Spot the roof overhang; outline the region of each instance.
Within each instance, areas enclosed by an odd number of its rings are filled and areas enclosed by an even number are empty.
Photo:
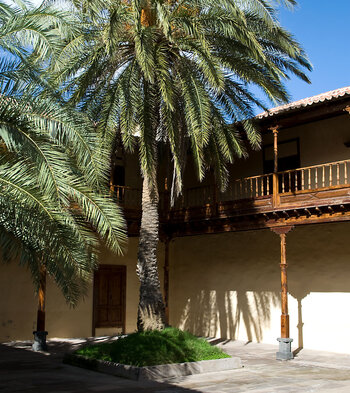
[[[287,128],[340,115],[344,114],[345,107],[350,107],[350,86],[343,88],[324,93],[287,104],[273,108],[256,116],[255,118],[263,131],[274,126],[278,126],[281,128]]]

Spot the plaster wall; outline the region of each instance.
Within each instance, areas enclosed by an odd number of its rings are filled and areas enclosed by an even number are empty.
[[[280,248],[279,237],[269,230],[180,238],[171,242],[170,273],[170,323],[200,335],[276,344],[276,338],[280,336]],[[287,249],[290,323],[294,349],[301,347],[313,349],[350,353],[350,344],[347,339],[350,326],[350,315],[346,312],[350,299],[350,244],[348,237],[350,227],[348,223],[338,223],[311,226],[297,227],[287,235]]]
[[[280,247],[278,235],[266,230],[177,238],[170,243],[170,323],[199,335],[253,341],[276,344],[276,338],[280,336]],[[287,235],[287,249],[290,323],[294,349],[301,347],[313,349],[350,353],[350,344],[347,339],[350,328],[350,315],[347,310],[350,299],[350,261],[349,222],[298,227]],[[36,302],[29,274],[26,269],[13,263],[1,266],[0,285],[0,342],[16,339],[31,339],[36,321]],[[83,301],[74,309],[70,309],[53,283],[49,280],[47,294],[47,328],[50,337],[85,337],[91,335],[92,321],[92,285]],[[136,275],[137,237],[129,240],[129,250],[125,257],[118,257],[106,251],[101,253],[101,264],[122,264],[127,266],[127,280],[126,329],[128,333],[135,330],[139,287]],[[163,276],[164,248],[160,243],[158,255],[160,263],[159,269],[162,282]],[[96,332],[100,334],[111,334],[109,330]]]
[[[299,138],[300,146],[300,161],[301,167],[304,167],[349,159],[350,155],[350,149],[343,144],[350,141],[350,116],[346,114],[339,116],[303,124],[299,126],[281,129],[278,135],[279,142],[287,141],[295,138]],[[264,174],[263,165],[263,150],[255,151],[248,148],[248,158],[237,158],[233,165],[229,165],[230,181],[241,178]],[[188,188],[213,184],[214,180],[211,178],[211,174],[207,172],[203,181],[199,183],[193,162],[189,155],[184,176],[184,189]],[[262,146],[273,144],[273,137],[272,132],[267,132],[262,134]],[[280,157],[295,154],[295,150],[288,152],[288,145],[280,145]]]
[[[350,155],[350,149],[343,144],[350,141],[350,116],[347,114],[312,122],[289,128],[281,129],[278,135],[278,141],[281,142],[296,138],[299,138],[300,144],[300,161],[301,167],[304,167],[349,159]],[[256,152],[251,151],[247,160],[240,160],[232,170],[233,178],[240,177],[245,177],[245,171],[249,172],[249,176],[261,174],[263,169],[263,158],[262,151]],[[273,144],[273,137],[272,132],[263,134],[262,145],[266,145]],[[283,151],[284,155],[288,155],[287,151]],[[285,149],[285,146],[281,146],[280,149]],[[255,173],[251,172],[255,167]],[[243,168],[243,175],[240,174]],[[294,151],[289,154],[295,154]]]
[[[37,302],[29,271],[24,266],[18,266],[15,262],[1,266],[0,275],[0,342],[12,340],[19,340],[32,339],[32,333],[36,326],[36,318]],[[92,332],[93,294],[93,284],[89,286],[85,298],[80,301],[75,309],[69,307],[52,279],[48,278],[47,283],[46,308],[46,328],[49,333],[49,338],[58,337],[90,337]],[[136,269],[138,238],[129,238],[128,252],[122,257],[105,250],[101,251],[100,264],[125,265],[127,268],[126,297],[126,333],[136,331],[136,321],[139,290],[139,286]],[[117,333],[117,329],[98,329],[97,335]],[[160,263],[163,263],[164,248],[160,243],[158,253]],[[163,281],[163,269],[159,268],[161,285]]]

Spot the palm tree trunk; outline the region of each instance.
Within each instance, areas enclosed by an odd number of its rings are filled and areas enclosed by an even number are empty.
[[[157,260],[157,249],[159,237],[159,228],[158,205],[159,199],[157,185],[150,185],[149,177],[144,174],[142,196],[142,214],[139,243],[137,268],[137,272],[140,282],[140,296],[139,300],[137,324],[138,331],[162,329],[165,327],[165,308],[160,288]]]

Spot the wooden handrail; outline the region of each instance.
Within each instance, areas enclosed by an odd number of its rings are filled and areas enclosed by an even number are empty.
[[[273,173],[269,173],[267,174],[257,175],[248,177],[235,179],[233,180],[234,182],[237,181],[237,182],[243,180],[257,179],[259,178],[271,176],[273,175]]]
[[[245,199],[268,198],[274,198],[274,205],[278,204],[278,196],[292,192],[304,192],[317,189],[324,189],[330,187],[337,187],[350,183],[350,177],[347,172],[350,168],[350,160],[343,160],[326,163],[288,170],[236,179],[232,180],[224,193],[216,194],[215,185],[198,185],[184,189],[182,196],[174,203],[179,207],[189,207],[209,205],[213,205],[220,202]],[[120,203],[126,206],[139,206],[141,201],[141,191],[139,188],[127,186],[111,185],[111,192],[115,193]]]
[[[350,163],[350,160],[344,160],[340,161],[330,162],[327,163],[319,164],[311,166],[303,167],[289,170],[283,171],[278,172],[278,174],[284,174],[286,173],[298,171],[311,169],[318,168],[322,168],[323,166],[328,167],[326,166],[331,166],[335,165],[340,164]],[[272,175],[272,172],[271,174],[268,175]],[[265,174],[264,176],[266,176]]]
[[[110,187],[111,188],[116,189],[114,188],[122,189],[126,190],[137,191],[141,192],[140,188],[135,187],[125,186],[115,185],[111,184]]]

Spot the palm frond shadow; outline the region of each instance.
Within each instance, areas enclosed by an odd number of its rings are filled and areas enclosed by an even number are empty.
[[[279,306],[279,293],[262,291],[250,293],[240,290],[221,290],[209,291],[201,290],[200,292],[190,297],[185,306],[179,322],[183,328],[201,336],[212,337],[219,337],[223,339],[237,339],[240,330],[244,329],[248,340],[261,342],[263,335],[263,328],[270,324],[271,306]]]

